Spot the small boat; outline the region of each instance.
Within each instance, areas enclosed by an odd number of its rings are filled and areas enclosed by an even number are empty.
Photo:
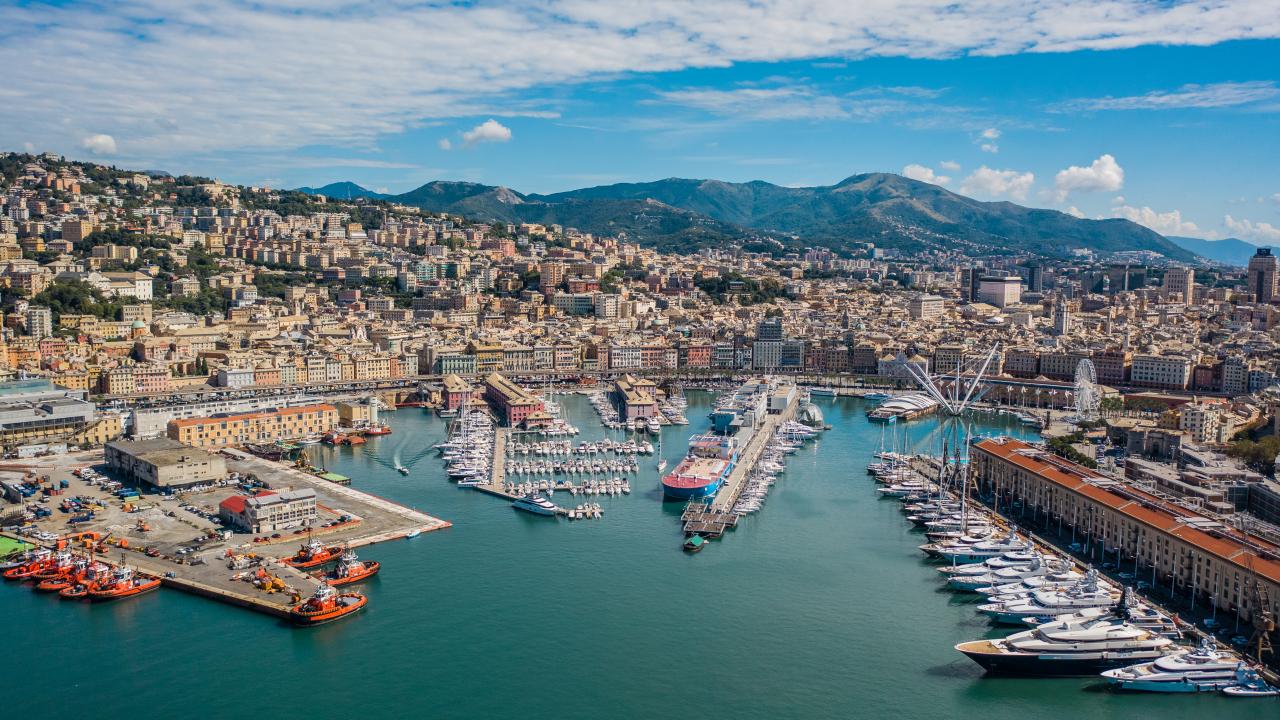
[[[511,503],[513,508],[534,514],[546,516],[554,516],[560,512],[560,508],[546,498],[532,493],[518,498]]]
[[[296,568],[312,568],[337,559],[344,553],[345,548],[338,546],[325,547],[319,541],[311,540],[301,546],[294,556],[283,559],[284,563]]]
[[[78,599],[87,597],[88,593],[88,586],[81,584],[76,584],[59,591],[59,596],[64,599]]]
[[[136,573],[130,568],[121,566],[114,571],[111,576],[101,582],[89,587],[87,593],[90,600],[95,601],[105,601],[133,597],[157,589],[162,582],[159,578]]]
[[[392,433],[392,431],[388,425],[374,425],[365,430],[365,434],[371,436],[377,436],[388,435]]]
[[[1222,689],[1223,694],[1230,697],[1241,698],[1280,697],[1280,689],[1270,686],[1256,669],[1250,668],[1241,663],[1237,667],[1235,684]]]
[[[411,539],[416,537],[421,534],[421,530],[415,529],[407,533],[405,536],[406,539]]]
[[[358,611],[367,604],[367,597],[358,593],[339,593],[330,585],[323,583],[317,588],[312,597],[290,609],[290,620],[300,626],[315,626],[335,621]]]
[[[707,545],[707,541],[702,535],[694,534],[687,539],[683,544],[683,551],[690,553],[695,553],[699,552]]]
[[[395,467],[396,471],[402,475],[405,476],[409,475],[409,469],[401,465],[397,464]]]
[[[316,577],[332,586],[337,586],[355,583],[371,577],[380,571],[380,563],[376,561],[360,561],[355,553],[350,550],[343,554],[335,568],[327,574],[316,573]]]

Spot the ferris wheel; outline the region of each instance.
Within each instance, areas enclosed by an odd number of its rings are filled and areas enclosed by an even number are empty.
[[[1097,418],[1101,402],[1101,395],[1098,389],[1095,366],[1090,359],[1081,359],[1077,365],[1075,376],[1075,400],[1076,420],[1081,421],[1089,421]]]

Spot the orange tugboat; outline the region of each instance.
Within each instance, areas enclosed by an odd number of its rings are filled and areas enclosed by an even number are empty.
[[[319,541],[313,540],[306,542],[293,557],[283,559],[284,563],[296,568],[312,568],[337,559],[344,553],[345,548],[341,546],[324,547]]]
[[[61,578],[69,574],[76,569],[76,559],[70,552],[58,552],[50,563],[40,570],[32,574],[30,578],[38,581],[51,580]]]
[[[333,586],[337,586],[355,583],[368,578],[378,573],[380,569],[380,563],[376,561],[360,561],[355,553],[349,550],[343,553],[336,567],[328,573],[324,574],[316,573],[317,578]]]
[[[34,551],[29,559],[22,564],[4,571],[2,575],[7,580],[17,580],[29,578],[42,571],[54,562],[52,551],[42,548]]]
[[[52,574],[47,570],[34,576],[39,581],[34,588],[39,592],[58,592],[77,583],[78,579],[88,568],[90,561],[85,558],[78,558],[73,560],[70,566],[58,570],[56,574]]]
[[[339,593],[330,585],[322,582],[311,598],[290,609],[291,620],[296,624],[302,626],[313,626],[332,622],[357,612],[367,604],[367,597],[358,593]]]
[[[86,597],[89,586],[109,576],[112,567],[105,563],[88,559],[77,560],[77,567],[70,573],[58,578],[41,581],[34,589],[44,592],[58,592],[61,597],[67,598]]]
[[[365,434],[371,436],[377,436],[388,435],[392,433],[392,431],[390,427],[384,424],[374,425],[366,429]]]
[[[130,568],[123,566],[114,570],[112,574],[101,582],[89,586],[87,592],[89,599],[95,601],[105,601],[136,596],[153,590],[159,587],[161,583],[159,578],[149,576],[136,573]]]

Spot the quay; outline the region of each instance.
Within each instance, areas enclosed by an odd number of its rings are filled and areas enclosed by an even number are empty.
[[[738,430],[737,437],[741,444],[737,462],[722,486],[710,501],[693,501],[686,506],[681,518],[685,536],[696,534],[711,538],[717,538],[736,526],[740,517],[733,509],[747,485],[748,480],[777,429],[783,424],[795,418],[800,404],[798,392],[792,392],[787,404],[778,414],[766,414],[756,425]]]

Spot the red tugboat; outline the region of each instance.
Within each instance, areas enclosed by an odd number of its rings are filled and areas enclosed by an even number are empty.
[[[296,624],[302,626],[314,626],[332,622],[357,612],[367,604],[367,597],[358,593],[339,593],[331,586],[323,582],[317,589],[312,597],[292,608],[290,612],[291,620]]]
[[[360,561],[355,553],[348,549],[341,557],[335,568],[327,574],[316,573],[315,576],[322,581],[334,586],[356,583],[368,578],[378,573],[380,569],[380,563],[376,561]]]
[[[34,589],[39,592],[58,592],[77,583],[79,578],[85,573],[91,561],[86,558],[75,558],[71,565],[52,575],[47,571],[35,575],[39,580]]]
[[[58,579],[67,575],[76,569],[76,559],[71,553],[63,551],[56,554],[50,563],[40,570],[32,574],[29,578],[39,581]]]
[[[342,546],[334,546],[326,547],[318,541],[310,540],[302,545],[294,556],[283,559],[284,563],[293,567],[303,569],[312,568],[340,558],[346,549]]]
[[[392,434],[392,431],[390,427],[384,424],[377,425],[373,425],[366,429],[365,434],[369,436],[379,436]]]
[[[60,597],[72,599],[86,597],[89,587],[109,577],[112,569],[110,565],[99,561],[87,559],[80,561],[80,567],[69,575],[53,580],[43,581],[36,586],[36,590],[50,592],[58,591]]]
[[[53,552],[47,549],[41,548],[34,551],[27,561],[15,567],[6,570],[1,574],[5,580],[19,580],[29,578],[42,571],[54,562]]]
[[[130,568],[123,566],[114,570],[112,574],[100,582],[88,587],[87,593],[90,600],[95,601],[105,601],[133,597],[154,590],[160,586],[162,580],[158,578],[136,573]]]

